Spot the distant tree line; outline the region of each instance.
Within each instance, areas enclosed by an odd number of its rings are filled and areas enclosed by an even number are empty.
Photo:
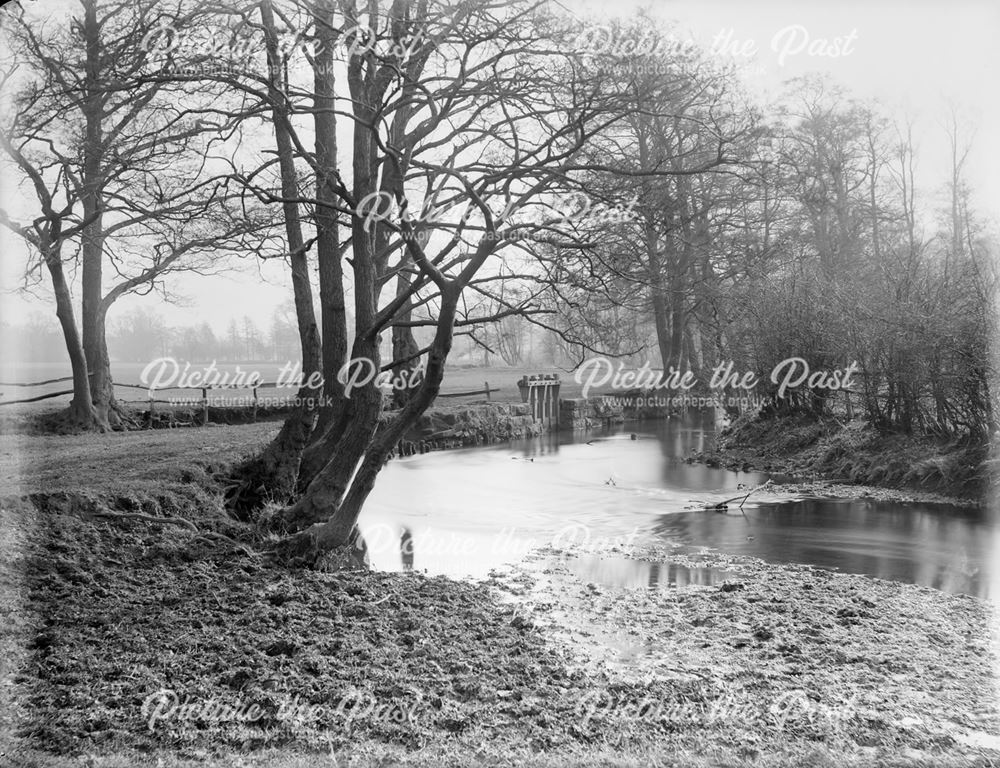
[[[656,349],[662,369],[693,370],[704,384],[719,361],[733,361],[735,369],[755,371],[774,410],[828,413],[835,397],[828,389],[803,385],[777,398],[777,386],[767,378],[777,363],[792,356],[804,358],[811,371],[837,369],[857,361],[854,401],[876,429],[980,440],[997,430],[989,340],[997,331],[996,303],[1000,246],[995,223],[977,212],[966,178],[970,146],[958,115],[949,113],[941,134],[950,149],[950,175],[937,181],[938,195],[922,200],[911,125],[892,122],[875,104],[863,103],[822,77],[793,80],[767,117],[739,110],[726,119],[720,95],[733,84],[724,78],[715,89],[699,89],[681,78],[677,93],[664,95],[676,105],[671,121],[700,126],[690,132],[639,113],[616,139],[617,156],[604,152],[620,173],[596,172],[584,184],[595,195],[641,189],[637,217],[600,233],[592,250],[552,251],[559,273],[557,324],[632,361]],[[635,183],[630,177],[645,165],[680,163],[701,153],[698,142],[717,142],[721,135],[735,144],[739,161],[730,173],[705,172]]]
[[[111,362],[145,363],[156,357],[167,356],[190,362],[227,361],[263,361],[284,362],[300,360],[300,352],[294,316],[290,317],[287,310],[276,310],[269,322],[261,323],[249,315],[229,321],[224,332],[219,333],[207,322],[183,326],[170,326],[154,311],[139,309],[111,320],[107,333],[107,346]],[[61,333],[46,318],[35,314],[25,323],[5,329],[5,334],[16,341],[16,346],[8,352],[8,359],[23,362],[64,362],[66,358],[65,344]]]

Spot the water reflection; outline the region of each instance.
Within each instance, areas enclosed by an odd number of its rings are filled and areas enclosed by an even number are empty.
[[[493,568],[519,559],[534,547],[550,545],[569,528],[585,532],[574,540],[596,554],[612,551],[604,543],[631,536],[635,542],[665,538],[736,554],[747,554],[778,562],[806,563],[986,597],[1000,593],[1000,533],[985,511],[968,511],[940,505],[812,499],[777,502],[753,496],[741,513],[690,512],[691,504],[734,495],[738,482],[752,487],[769,479],[765,473],[740,473],[683,462],[685,456],[712,446],[714,422],[712,415],[694,413],[684,418],[576,435],[549,435],[505,445],[431,453],[393,461],[385,468],[361,520],[375,567],[388,570],[417,569],[454,576],[484,576]],[[624,572],[621,565],[596,566],[596,561],[585,566],[593,571],[592,582],[641,581],[650,577],[648,564],[636,565],[641,572]]]
[[[560,555],[549,559],[549,566],[562,566],[583,581],[614,587],[631,589],[647,587],[651,588],[682,587],[690,585],[715,586],[736,575],[732,572],[716,568],[684,565],[668,561],[662,563],[642,561],[622,557],[591,555]]]
[[[414,567],[414,547],[412,533],[409,528],[403,527],[400,538],[400,550],[402,571],[412,571]]]
[[[759,504],[744,515],[692,513],[660,516],[655,533],[683,543],[717,548],[726,552],[751,555],[775,562],[807,563],[880,578],[915,583],[951,592],[988,597],[992,592],[991,565],[997,561],[997,532],[984,511],[961,510],[945,505],[892,503],[867,500],[828,500],[812,499],[785,503]]]

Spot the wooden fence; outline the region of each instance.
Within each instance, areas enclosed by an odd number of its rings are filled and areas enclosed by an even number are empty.
[[[252,385],[192,386],[165,387],[158,390],[142,385],[113,382],[111,386],[129,389],[136,389],[148,392],[150,397],[137,402],[148,403],[151,417],[157,404],[180,405],[175,400],[155,399],[154,392],[189,390],[202,392],[198,403],[202,409],[203,423],[208,423],[209,392],[227,390],[252,390],[252,398],[253,418],[256,419],[259,403],[259,389],[279,389],[278,382],[263,382]],[[74,390],[70,389],[14,400],[0,400],[0,406],[31,403],[66,395],[72,395]],[[485,394],[487,401],[491,401],[491,394],[500,391],[498,388],[491,388],[488,382],[484,382],[484,389],[449,393],[439,393],[438,397],[447,398],[472,396]],[[0,382],[0,386],[9,387],[23,387],[28,388],[70,381],[74,378],[71,376],[36,382],[23,383],[19,382]],[[299,384],[283,384],[280,388],[297,389]]]
[[[4,401],[0,400],[0,405],[9,405],[35,402],[69,394],[73,394],[73,389],[49,393],[33,397],[10,401]],[[8,382],[0,382],[0,386],[9,387],[34,387],[74,380],[72,376],[30,383]],[[0,399],[4,395],[0,393]]]

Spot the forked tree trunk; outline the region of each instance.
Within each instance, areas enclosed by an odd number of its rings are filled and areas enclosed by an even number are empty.
[[[330,516],[339,504],[377,428],[382,406],[382,395],[373,378],[365,384],[344,394],[345,400],[342,410],[304,455],[299,474],[299,487],[305,489],[298,501],[280,513],[274,524],[285,531],[294,531]],[[370,231],[361,215],[356,212],[351,221],[351,234],[355,321],[358,333],[355,337],[350,365],[357,361],[378,371],[380,363],[377,321],[379,277],[376,261],[376,234]],[[353,183],[351,193],[353,201],[363,201],[378,189],[376,138],[370,130],[376,121],[376,104],[380,103],[390,79],[365,80],[361,59],[352,56],[347,71],[347,81],[351,96],[355,122],[352,150]],[[316,78],[328,78],[332,73],[320,71],[317,66]],[[335,140],[335,135],[325,135],[328,141]]]
[[[373,383],[351,393],[352,406],[343,431],[336,434],[328,434],[318,451],[328,458],[297,501],[282,511],[274,523],[274,528],[289,533],[300,531],[328,518],[337,510],[349,487],[359,464],[377,430],[382,406],[382,393]]]
[[[322,567],[326,563],[339,568],[345,560],[345,552],[354,549],[358,519],[363,506],[374,487],[377,476],[395,447],[432,403],[439,393],[446,361],[452,345],[454,320],[460,289],[453,285],[443,292],[435,339],[429,351],[425,377],[422,384],[395,418],[370,441],[348,489],[340,487],[332,488],[325,483],[326,469],[317,478],[296,506],[312,506],[316,512],[325,511],[324,520],[281,542],[276,550],[279,557],[291,564]]]
[[[382,396],[372,376],[368,382],[344,394],[349,398],[341,418],[323,435],[309,457],[314,466],[300,468],[300,477],[309,472],[308,485],[300,498],[281,512],[274,524],[286,531],[294,531],[330,516],[339,505],[357,467],[377,428],[382,406]],[[356,328],[363,329],[355,338],[350,365],[366,365],[377,371],[381,365],[376,324],[378,287],[373,238],[360,214],[352,217],[352,239]],[[374,139],[366,130],[355,130],[352,163],[354,177],[352,193],[355,200],[363,200],[375,188]],[[352,64],[348,80],[354,102],[355,115],[361,125],[371,125],[374,113],[372,106],[367,102],[359,66]]]
[[[330,410],[326,418],[327,423],[321,426],[318,419],[308,442],[301,455],[296,485],[299,492],[304,492],[328,462],[333,459],[339,445],[345,436],[345,431],[354,417],[355,405],[352,400],[345,400],[340,406]],[[285,525],[291,525],[290,521],[286,520]]]

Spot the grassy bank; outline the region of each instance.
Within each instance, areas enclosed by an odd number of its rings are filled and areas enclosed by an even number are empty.
[[[989,491],[990,469],[987,446],[898,434],[882,435],[861,420],[843,423],[835,418],[819,418],[809,415],[786,415],[761,418],[747,417],[739,419],[719,434],[714,449],[694,455],[691,460],[744,471],[754,469],[806,479],[820,479],[836,483],[861,485],[949,496],[981,502]]]

